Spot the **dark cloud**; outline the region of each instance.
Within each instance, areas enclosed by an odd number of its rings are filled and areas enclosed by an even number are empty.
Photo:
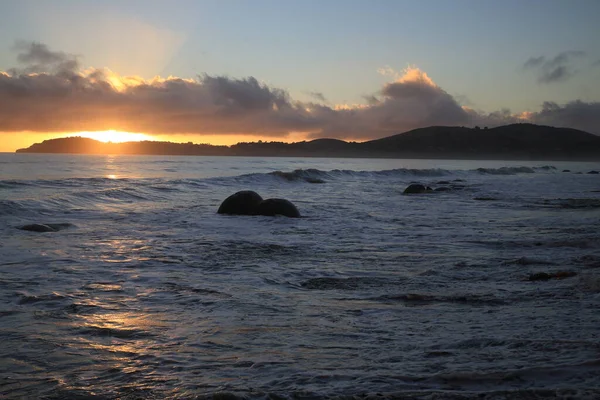
[[[115,130],[153,134],[186,133],[203,134],[245,134],[272,137],[284,137],[292,133],[302,133],[311,138],[326,137],[361,140],[383,137],[421,127],[434,125],[493,126],[524,121],[579,128],[599,134],[600,103],[573,102],[562,106],[554,103],[544,103],[541,112],[515,116],[508,110],[486,113],[462,107],[456,99],[434,83],[424,72],[416,68],[409,68],[395,81],[387,84],[378,92],[365,98],[367,104],[330,106],[323,103],[324,95],[314,92],[313,97],[322,102],[295,102],[285,90],[272,87],[252,77],[237,79],[228,77],[205,75],[192,79],[175,78],[146,80],[138,77],[121,76],[106,69],[88,69],[81,72],[76,56],[50,51],[44,44],[31,43],[27,46],[21,45],[18,57],[22,69],[6,73],[0,72],[0,132],[30,131],[47,132],[65,132]]]
[[[284,136],[290,132],[312,130],[317,124],[301,105],[293,103],[285,91],[261,83],[253,77],[241,79],[205,75],[193,80],[174,78],[146,81],[137,77],[121,77],[108,70],[92,69],[80,73],[76,57],[64,53],[50,51],[44,44],[32,43],[25,45],[21,43],[16,47],[20,52],[17,58],[23,66],[8,73],[0,73],[0,131],[18,131],[65,132],[112,129],[137,132],[158,133],[244,133],[271,136]]]
[[[460,105],[467,106],[473,106],[473,102],[469,99],[469,97],[463,94],[454,94],[453,97]]]
[[[18,62],[27,65],[23,68],[14,68],[11,72],[16,75],[22,74],[48,72],[63,75],[76,73],[80,66],[76,56],[61,52],[51,52],[45,44],[34,42],[17,42],[14,46],[15,50],[20,51],[17,57]]]
[[[482,111],[477,111],[470,109],[468,110],[470,121],[470,125],[475,126],[488,127],[492,127],[504,125],[521,122],[524,122],[521,116],[513,114],[509,109],[503,109],[489,113],[486,113]]]
[[[564,51],[552,58],[548,59],[544,56],[530,58],[522,65],[526,69],[534,69],[537,71],[539,83],[550,83],[564,81],[573,76],[576,72],[572,65],[573,60],[579,58],[583,57],[587,54],[582,51]]]
[[[362,97],[367,103],[367,104],[371,106],[379,104],[381,102],[379,98],[378,98],[374,95],[366,95]]]
[[[569,78],[574,73],[566,66],[557,66],[557,67],[542,72],[538,79],[540,83],[550,83],[554,82],[563,81]]]
[[[532,57],[525,62],[524,64],[524,68],[530,68],[534,67],[541,66],[545,61],[546,60],[544,56],[539,56],[541,57]]]
[[[471,125],[488,126],[490,127],[514,123],[526,122],[544,125],[577,129],[596,134],[600,134],[600,102],[585,102],[580,100],[576,100],[563,104],[548,101],[543,103],[540,111],[514,114],[509,110],[505,109],[490,113],[478,112],[473,110],[469,110]]]
[[[292,100],[286,91],[263,84],[253,77],[238,79],[220,76],[203,75],[194,80],[175,78],[146,81],[137,77],[122,77],[107,70],[89,69],[84,72],[79,71],[76,57],[64,53],[51,51],[43,44],[31,43],[27,46],[20,44],[18,59],[24,65],[18,74],[0,74],[0,131],[22,131],[65,132],[112,129],[136,132],[158,133],[250,134],[282,137],[296,131],[318,137],[324,136],[361,139],[383,136],[426,125],[451,125],[468,123],[468,115],[450,95],[437,86],[419,69],[411,69],[398,81],[385,85],[377,97],[372,96],[368,105],[333,107],[319,103],[304,103]],[[322,93],[312,93],[319,100],[324,100]]]
[[[541,111],[534,113],[530,115],[531,122],[545,125],[575,128],[596,134],[600,134],[600,102],[584,102],[580,100],[576,100],[562,105],[552,102],[544,102]]]
[[[77,131],[113,129],[136,132],[159,133],[248,133],[272,136],[285,136],[289,131],[310,129],[315,123],[304,109],[291,103],[284,91],[261,84],[254,78],[239,79],[205,76],[195,80],[171,79],[154,81],[121,88],[115,87],[110,76],[97,70],[94,74],[68,79],[55,75],[44,74],[11,76],[0,74],[0,131]]]
[[[554,67],[558,66],[563,65],[568,62],[573,58],[582,57],[586,55],[587,54],[583,51],[566,51],[560,53],[552,59],[547,62],[550,67]]]
[[[320,131],[312,133],[311,137],[327,137],[353,139],[361,139],[378,138],[406,131],[420,127],[434,125],[464,125],[469,123],[469,115],[456,101],[453,97],[432,82],[430,78],[423,72],[415,68],[410,68],[405,71],[405,75],[395,82],[386,84],[376,96],[368,96],[366,105],[331,108],[323,106],[312,107],[312,113],[322,126]]]
[[[314,91],[310,91],[312,92],[307,92],[308,95],[321,102],[326,103],[327,103],[327,100],[323,93]]]

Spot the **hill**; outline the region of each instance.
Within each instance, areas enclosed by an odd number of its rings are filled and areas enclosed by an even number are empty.
[[[77,137],[54,139],[35,144],[25,149],[18,149],[17,153],[66,153],[91,154],[182,155],[243,156],[346,157],[427,158],[468,159],[577,160],[600,160],[600,137],[586,132],[567,128],[559,128],[529,124],[514,124],[488,129],[438,126],[418,129],[384,138],[360,143],[331,139],[319,139],[295,143],[267,142],[238,143],[232,146],[215,146],[203,144],[162,142],[152,141],[117,143],[105,143],[85,138]]]
[[[370,151],[393,154],[406,154],[417,153],[421,155],[429,154],[433,157],[442,154],[451,158],[485,159],[492,158],[521,159],[600,159],[600,137],[586,132],[568,128],[559,128],[529,124],[513,124],[487,129],[456,127],[432,127],[416,129],[408,132],[364,143],[364,147]]]

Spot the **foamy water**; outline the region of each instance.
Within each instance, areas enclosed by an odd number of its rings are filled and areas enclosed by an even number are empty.
[[[271,158],[89,156],[1,154],[0,165],[0,398],[194,398],[223,394],[249,398],[391,397],[416,398],[600,398],[600,175],[586,173],[600,168],[599,163]],[[231,216],[215,214],[222,200],[239,190],[255,190],[264,197],[287,198],[297,206],[303,218]],[[57,232],[39,233],[16,229],[30,223],[66,223],[73,225]],[[422,195],[402,195],[404,188],[414,181],[439,190]],[[538,273],[548,273],[551,279],[537,280]]]

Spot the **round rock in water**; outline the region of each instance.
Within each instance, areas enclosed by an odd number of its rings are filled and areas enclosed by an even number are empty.
[[[432,189],[421,184],[411,184],[404,190],[403,194],[417,194],[424,193],[432,191]]]
[[[300,214],[298,210],[295,205],[286,199],[272,198],[273,199],[268,199],[261,202],[258,207],[258,215],[269,216],[282,215],[288,217],[295,218],[299,218]]]
[[[259,194],[253,191],[240,191],[230,196],[223,201],[218,210],[217,213],[221,214],[242,215],[256,215],[258,206],[263,200]]]

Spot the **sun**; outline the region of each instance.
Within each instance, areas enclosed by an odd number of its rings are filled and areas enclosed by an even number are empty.
[[[85,137],[97,140],[103,142],[110,142],[117,143],[134,141],[138,141],[153,140],[151,136],[145,134],[139,133],[125,132],[114,130],[108,130],[104,131],[84,131],[76,133],[69,136],[76,136]]]

